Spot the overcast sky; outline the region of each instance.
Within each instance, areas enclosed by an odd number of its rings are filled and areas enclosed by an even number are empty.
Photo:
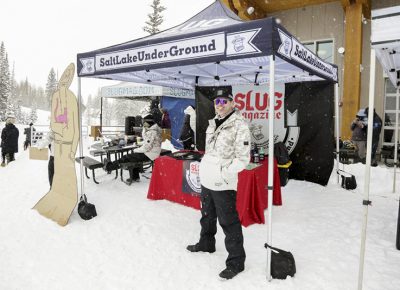
[[[151,12],[151,6],[152,0],[114,0],[110,1],[100,0],[71,0],[67,1],[53,0],[0,0],[0,41],[4,42],[8,56],[11,70],[14,62],[17,81],[23,80],[27,77],[30,82],[38,86],[45,87],[48,75],[52,67],[61,74],[70,62],[76,63],[77,54],[132,40],[147,35],[142,29],[147,19],[147,14]],[[163,12],[164,22],[161,28],[163,30],[181,23],[211,4],[215,0],[161,0],[161,4],[168,9]],[[117,82],[82,78],[82,95],[85,97],[96,92],[98,87],[113,84]],[[76,75],[70,89],[77,93]]]

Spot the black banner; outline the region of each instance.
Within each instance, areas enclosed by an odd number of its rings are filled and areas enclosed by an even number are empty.
[[[217,87],[201,87],[197,86],[195,91],[196,105],[196,144],[199,151],[205,151],[205,137],[206,137],[205,133],[208,126],[208,120],[214,118],[215,116],[214,103],[213,105],[212,97]]]
[[[298,125],[300,128],[300,135],[296,146],[290,156],[292,163],[289,170],[290,178],[314,182],[323,185],[327,184],[334,165],[334,128],[333,124],[334,108],[334,84],[320,80],[320,82],[289,83],[285,85],[285,101],[286,109],[293,112],[298,109]]]
[[[199,166],[200,162],[199,161],[191,160],[183,160],[183,164],[182,162],[183,167],[182,174],[183,172],[182,181],[182,191],[183,193],[187,193],[196,196],[200,196],[201,191],[201,187],[199,175]]]

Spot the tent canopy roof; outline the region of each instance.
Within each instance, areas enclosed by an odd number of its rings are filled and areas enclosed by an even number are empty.
[[[372,13],[372,25],[371,42],[372,48],[376,50],[376,55],[386,73],[395,87],[400,87],[400,10],[400,6],[395,6],[395,7],[373,10]]]
[[[199,13],[182,24],[154,35],[109,47],[85,53],[78,54],[77,61],[78,77],[92,77],[142,83],[149,83],[164,86],[192,89],[197,85],[205,86],[232,85],[254,83],[269,83],[269,55],[275,55],[275,82],[293,82],[324,79],[337,82],[337,67],[317,57],[290,34],[272,18],[244,22],[228,9],[220,1],[216,1]]]

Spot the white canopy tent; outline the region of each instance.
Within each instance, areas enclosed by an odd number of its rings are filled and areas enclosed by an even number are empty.
[[[374,109],[375,83],[375,61],[377,57],[385,72],[396,89],[396,105],[395,134],[394,165],[393,192],[395,192],[397,160],[398,126],[399,93],[400,79],[400,6],[374,10],[372,12],[371,50],[370,71],[369,104],[370,117]],[[358,289],[362,290],[363,279],[366,236],[368,217],[368,207],[371,203],[369,199],[370,172],[371,164],[372,138],[373,130],[368,130],[367,145],[367,151],[365,172],[364,193],[363,207],[364,206],[363,218],[364,216],[361,237],[360,260],[359,266]],[[373,117],[368,118],[368,128],[373,128]]]
[[[275,83],[327,80],[336,84],[338,79],[336,66],[321,59],[305,47],[272,17],[253,21],[243,21],[218,0],[208,7],[182,24],[154,35],[113,46],[77,55],[77,69],[79,77],[92,77],[133,82],[144,83],[188,89],[193,89],[197,86],[214,86],[246,84],[251,83],[269,85],[269,104],[275,104]],[[268,175],[268,243],[272,245],[272,225],[273,157],[273,146],[269,146]],[[269,140],[274,140],[274,118],[269,118]],[[270,248],[267,252],[267,278],[271,280],[270,268],[271,254]],[[338,110],[337,83],[336,85],[336,117]],[[270,106],[269,115],[274,117],[274,106]],[[336,118],[336,131],[338,132],[338,118]],[[337,140],[337,152],[339,145]]]

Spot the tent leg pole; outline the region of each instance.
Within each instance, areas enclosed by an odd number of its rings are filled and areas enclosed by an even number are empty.
[[[275,56],[271,55],[269,58],[269,69],[270,73],[269,86],[269,95],[268,120],[269,124],[268,131],[269,129],[268,140],[268,203],[268,238],[267,240],[269,245],[272,245],[272,208],[273,194],[274,166],[274,123],[275,113],[274,109],[275,99]],[[267,250],[267,280],[270,281],[272,280],[271,271],[271,250],[269,247]]]
[[[363,223],[361,235],[360,260],[359,264],[358,287],[359,290],[362,290],[363,277],[364,267],[365,247],[366,241],[366,236],[368,217],[369,195],[370,176],[372,144],[373,126],[374,103],[375,89],[375,65],[376,63],[375,50],[371,48],[370,71],[369,101],[369,111],[367,137],[367,150],[365,172],[364,189],[363,212]]]
[[[394,157],[394,167],[393,188],[393,193],[395,193],[396,189],[396,176],[398,157],[397,151],[398,149],[398,123],[399,119],[398,117],[399,99],[399,89],[397,89],[396,92],[396,118],[395,123],[396,121],[395,130],[395,136]],[[396,243],[396,249],[400,250],[400,202],[399,200],[399,204],[398,217],[397,224]]]
[[[82,106],[81,87],[81,79],[82,78],[78,77],[78,102],[79,130],[79,157],[82,157],[83,157],[83,148],[82,129]],[[83,173],[84,171],[82,161],[83,163],[83,159],[81,158],[80,161],[80,192],[82,196],[84,193],[84,182]]]
[[[395,130],[395,135],[394,154],[394,168],[393,187],[393,193],[395,193],[396,189],[396,176],[397,166],[398,156],[397,152],[398,148],[398,118],[399,98],[399,89],[397,89],[396,92],[396,112],[395,123],[396,121]]]
[[[103,117],[102,119],[103,113],[103,97],[101,97],[101,102],[100,106],[101,104],[100,117],[100,132],[102,132],[102,121]]]
[[[339,159],[339,150],[340,152],[339,143],[340,132],[339,121],[339,104],[338,87],[338,83],[336,83],[334,87],[335,101],[335,116],[336,136],[336,170],[337,180],[337,184],[339,184]]]

